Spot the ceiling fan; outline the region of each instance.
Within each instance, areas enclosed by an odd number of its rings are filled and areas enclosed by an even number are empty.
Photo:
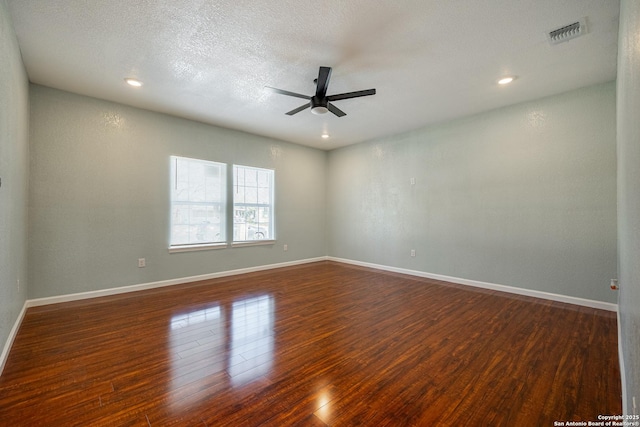
[[[330,102],[346,99],[372,95],[376,95],[376,89],[371,89],[351,92],[326,96],[332,69],[328,67],[321,66],[319,69],[318,78],[314,80],[317,86],[315,95],[310,96],[266,86],[267,89],[279,94],[301,98],[309,100],[309,102],[286,113],[291,116],[308,108],[311,108],[311,112],[315,114],[324,114],[329,111],[338,117],[342,117],[347,114],[335,106]]]

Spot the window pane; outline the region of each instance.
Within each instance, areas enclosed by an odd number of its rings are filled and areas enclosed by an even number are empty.
[[[226,165],[218,163],[201,160],[176,157],[171,157],[171,183],[172,187],[171,196],[171,222],[170,245],[181,245],[215,243],[225,241],[225,227]]]
[[[257,170],[253,169],[246,168],[245,171],[245,186],[257,187]]]
[[[245,204],[246,203],[256,204],[258,201],[258,194],[257,190],[259,190],[255,187],[245,187],[244,196],[245,200]]]
[[[257,202],[260,204],[270,204],[270,200],[271,194],[270,188],[260,188],[258,189],[258,193]]]
[[[259,171],[258,176],[258,186],[262,188],[269,188],[271,185],[270,181],[271,175],[268,173],[264,171]]]
[[[245,192],[243,191],[236,191],[234,194],[234,202],[237,203],[245,203]]]
[[[234,170],[234,175],[237,181],[233,184],[235,185],[244,186],[245,184],[245,170],[243,169],[238,168]]]

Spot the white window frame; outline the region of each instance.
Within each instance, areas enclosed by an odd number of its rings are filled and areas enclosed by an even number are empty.
[[[169,252],[179,252],[197,250],[223,248],[227,246],[227,216],[227,189],[228,185],[227,164],[205,160],[176,156],[170,156],[170,162],[171,178],[170,211]],[[184,194],[183,177],[179,170],[179,165],[196,167],[199,165],[219,168],[220,178],[220,188],[218,189],[219,199],[212,199],[209,192],[210,188],[206,188],[206,181],[204,182],[205,188],[200,190],[200,195],[196,197],[189,192],[185,198]],[[190,208],[200,206],[205,209],[213,207],[219,211],[220,219],[218,230],[219,239],[209,238],[208,233],[216,230],[209,230],[208,222],[204,221],[202,233],[203,237],[201,242],[191,237],[194,226]],[[185,226],[188,230],[189,236],[188,241],[174,241],[175,226]],[[190,206],[187,223],[175,224],[179,206]],[[198,228],[195,233],[201,233]],[[209,194],[209,200],[206,199]]]
[[[275,170],[235,164],[232,167],[233,180],[232,189],[233,208],[232,211],[233,225],[230,238],[233,246],[259,245],[272,244],[276,241],[275,216]],[[248,224],[244,222],[245,229],[243,238],[236,239],[237,228],[242,225],[238,222],[247,220],[237,213],[240,211],[246,211],[247,208],[253,208],[259,211],[263,209],[267,208],[269,212],[268,219],[262,223],[259,219],[257,224]],[[245,172],[255,172],[258,176],[268,177],[268,196],[260,195],[261,189],[263,193],[267,187],[256,177],[255,187],[248,185],[246,181],[242,183],[239,174]],[[254,189],[258,195],[256,199],[248,200],[247,192]],[[256,238],[249,238],[252,234]],[[250,232],[253,227],[253,234]]]

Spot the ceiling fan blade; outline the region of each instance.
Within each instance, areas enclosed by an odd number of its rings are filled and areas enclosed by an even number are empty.
[[[286,115],[290,115],[290,116],[302,111],[310,107],[310,103],[308,103],[286,113]]]
[[[316,96],[320,99],[325,97],[327,91],[332,69],[329,67],[320,66],[319,71],[318,77],[317,81]]]
[[[375,95],[376,93],[376,89],[367,89],[369,90],[364,90],[338,94],[327,96],[328,101],[334,101],[353,98],[366,96]]]
[[[344,112],[332,104],[331,103],[327,103],[327,109],[331,112],[338,117],[342,117],[346,115]]]
[[[296,93],[280,89],[274,88],[273,87],[265,86],[265,89],[267,89],[275,93],[276,93],[289,96],[301,98],[309,100],[312,97],[305,95]]]

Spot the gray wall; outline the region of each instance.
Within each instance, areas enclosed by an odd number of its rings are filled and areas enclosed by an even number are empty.
[[[32,85],[30,89],[31,115],[31,152],[29,205],[29,298],[37,298],[137,284],[316,257],[325,256],[325,191],[326,153],[318,150],[138,109],[40,86]],[[176,155],[276,169],[276,216],[277,244],[273,245],[168,254],[169,208],[169,155]],[[146,268],[137,268],[137,258],[146,257]],[[282,251],[286,242],[289,251]]]
[[[618,161],[618,240],[620,289],[619,308],[622,353],[624,358],[626,389],[624,405],[627,413],[632,413],[632,397],[636,396],[636,403],[640,405],[640,327],[640,48],[640,2],[633,0],[622,0],[621,5],[620,30],[618,53],[617,103]]]
[[[1,351],[26,299],[27,273],[27,228],[28,154],[28,122],[29,116],[28,93],[28,83],[8,10],[4,0],[0,0],[0,177],[1,181],[0,190],[0,351]]]
[[[327,193],[330,199],[327,212],[330,256],[608,302],[614,302],[617,296],[608,289],[610,279],[616,277],[617,265],[616,228],[616,162],[615,83],[607,83],[434,126],[408,133],[335,150],[329,153]],[[416,258],[410,258],[410,249],[416,249]]]

